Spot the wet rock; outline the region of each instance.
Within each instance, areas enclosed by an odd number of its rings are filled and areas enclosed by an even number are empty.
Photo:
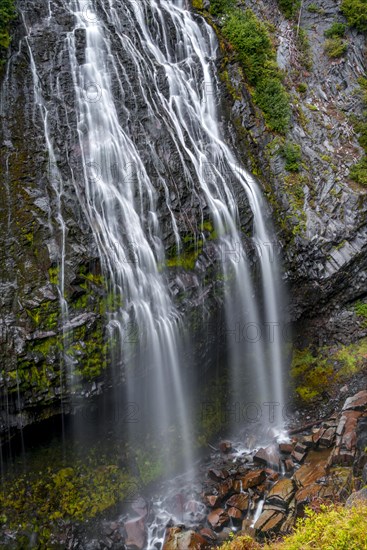
[[[264,510],[256,522],[254,527],[258,535],[264,536],[271,532],[275,533],[279,531],[283,522],[285,518],[285,514],[283,512],[269,509],[270,510]]]
[[[330,427],[323,431],[323,432],[319,440],[319,445],[327,447],[331,447],[334,441],[336,432],[336,427]]]
[[[226,501],[226,505],[229,507],[234,507],[238,509],[239,510],[244,511],[248,509],[249,505],[249,496],[246,494],[241,493],[243,494],[237,494],[232,496]]]
[[[249,471],[243,478],[242,476],[240,480],[242,484],[242,489],[245,490],[256,486],[262,483],[266,478],[266,474],[264,469],[257,469],[259,470],[255,470]]]
[[[228,471],[224,469],[220,470],[216,469],[210,469],[208,472],[208,476],[215,481],[219,481],[227,479],[229,475],[229,473]]]
[[[241,519],[242,517],[242,513],[238,508],[232,507],[228,509],[227,512],[230,518],[237,520]]]
[[[262,465],[268,466],[276,470],[279,470],[280,464],[280,459],[278,446],[276,444],[272,444],[265,448],[260,448],[258,452],[255,455],[253,459],[255,463],[264,464]]]
[[[285,460],[284,463],[286,471],[289,472],[293,471],[295,466],[293,460],[290,458],[289,458]]]
[[[306,446],[298,442],[293,450],[291,455],[294,460],[299,463],[302,463],[307,455],[308,449]]]
[[[223,498],[229,494],[233,488],[233,480],[230,478],[220,484],[218,489],[220,497]]]
[[[322,484],[314,483],[300,489],[296,492],[295,497],[296,505],[298,514],[302,513],[305,506],[310,503],[313,499],[318,498],[323,499],[328,498],[332,498],[334,494],[332,486],[328,485],[329,484],[324,485]]]
[[[279,451],[284,454],[291,454],[293,450],[293,445],[288,443],[280,443],[279,446]]]
[[[331,462],[332,464],[347,465],[351,465],[354,461],[356,455],[357,433],[357,424],[362,412],[354,410],[346,410],[341,417],[336,430],[337,437],[336,438],[336,446],[332,453]]]
[[[145,546],[146,540],[146,532],[144,519],[139,517],[140,518],[128,520],[124,524],[124,528],[126,532],[126,545],[135,547],[139,550],[143,550]]]
[[[227,512],[223,509],[222,508],[218,508],[214,510],[208,515],[207,519],[210,524],[215,530],[219,529],[225,525],[229,521],[229,517]]]
[[[298,486],[304,487],[310,485],[315,482],[327,475],[328,461],[329,456],[330,452],[326,451],[320,452],[315,451],[311,451],[307,458],[307,462],[298,469],[293,476],[293,480],[295,481]]]
[[[296,488],[294,481],[291,479],[285,478],[276,482],[268,494],[266,501],[266,503],[278,505],[282,507],[286,508],[289,502],[291,501]]]
[[[344,405],[342,410],[345,411],[353,410],[354,411],[361,411],[366,409],[367,407],[367,390],[362,390],[355,395],[347,399]]]
[[[215,532],[208,528],[203,528],[200,530],[200,534],[204,537],[210,541],[214,541],[217,540],[217,535]]]
[[[367,484],[367,463],[366,463],[363,468],[362,473],[362,480],[364,484]]]
[[[219,448],[221,452],[225,454],[230,452],[232,449],[232,445],[230,441],[221,441],[219,444]]]
[[[210,507],[214,507],[218,505],[221,499],[218,495],[207,495],[205,498],[205,499],[207,503]]]
[[[200,550],[205,548],[209,548],[209,544],[207,540],[200,534],[192,530],[187,531],[183,531],[180,527],[173,527],[167,530],[165,541],[163,546],[163,550]]]

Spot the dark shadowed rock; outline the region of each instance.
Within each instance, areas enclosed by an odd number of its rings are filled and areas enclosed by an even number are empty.
[[[268,466],[276,470],[278,470],[280,466],[280,458],[278,445],[272,444],[265,448],[260,448],[258,452],[254,455],[254,462],[266,466]]]

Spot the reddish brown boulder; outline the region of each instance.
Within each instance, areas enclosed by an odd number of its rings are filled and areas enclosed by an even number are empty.
[[[233,488],[233,480],[230,478],[220,484],[218,489],[220,497],[223,498],[229,494],[229,493]]]
[[[165,541],[163,546],[163,550],[196,550],[207,549],[211,546],[206,539],[201,535],[191,530],[185,531],[178,527],[173,527],[168,529],[166,533]]]
[[[287,454],[291,454],[293,450],[293,445],[288,443],[280,443],[279,446],[279,451],[282,453]]]
[[[219,508],[218,508],[209,513],[207,519],[210,524],[215,530],[219,529],[227,523],[228,523],[229,519],[228,513],[223,509]]]
[[[248,472],[245,476],[241,477],[240,481],[242,482],[242,489],[245,490],[256,486],[262,483],[266,478],[266,474],[264,469],[260,469],[256,470],[253,470]]]
[[[273,531],[275,533],[279,531],[282,524],[285,518],[285,514],[283,512],[270,509],[263,511],[259,518],[255,524],[255,529],[258,534],[264,536],[269,534]]]
[[[126,546],[135,546],[138,550],[142,550],[145,546],[146,538],[146,532],[144,518],[139,517],[139,518],[129,520],[124,523],[124,528],[126,532]]]
[[[280,458],[278,446],[279,445],[273,444],[264,448],[260,448],[253,458],[254,462],[267,466],[271,467],[272,469],[279,470],[280,462]]]
[[[207,495],[205,498],[205,499],[207,503],[210,507],[214,507],[218,505],[220,501],[220,497],[217,495]]]
[[[292,499],[294,493],[296,489],[294,481],[292,479],[284,478],[275,483],[270,491],[267,496],[266,503],[276,504],[282,507],[286,508],[288,504]]]
[[[242,518],[242,513],[238,508],[232,507],[227,510],[227,511],[230,518],[235,519],[237,520]]]
[[[204,528],[200,530],[200,534],[204,537],[210,541],[213,541],[217,540],[217,535],[215,532],[208,528]]]
[[[221,481],[227,479],[229,475],[228,471],[224,469],[218,470],[220,469],[209,469],[208,474],[209,477],[215,481]]]
[[[366,409],[367,407],[367,390],[362,390],[352,397],[351,397],[346,400],[342,410],[345,411],[351,410],[358,411],[362,411]]]
[[[232,496],[226,501],[226,505],[229,507],[234,507],[238,509],[239,510],[244,511],[248,509],[249,505],[249,497],[247,494],[241,493],[242,494],[237,494]]]
[[[293,471],[295,466],[293,460],[291,458],[287,458],[284,463],[286,471],[289,472]]]
[[[311,451],[307,458],[307,462],[298,469],[294,474],[293,478],[296,482],[298,486],[302,486],[302,487],[310,485],[325,476],[326,476],[327,472],[328,459],[330,454],[330,451],[325,450],[321,452]]]
[[[319,440],[319,445],[327,447],[331,447],[334,441],[336,432],[336,427],[328,427],[322,434]]]

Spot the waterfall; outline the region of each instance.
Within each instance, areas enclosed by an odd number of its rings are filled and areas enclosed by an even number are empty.
[[[210,218],[212,235],[224,284],[225,327],[220,327],[218,338],[224,334],[223,346],[227,349],[231,408],[239,405],[242,410],[252,403],[265,415],[264,403],[284,404],[282,380],[281,288],[267,208],[256,181],[243,167],[227,143],[222,129],[218,104],[220,86],[216,76],[217,42],[214,30],[200,17],[193,14],[185,0],[95,0],[87,3],[80,0],[57,0],[48,2],[47,14],[41,23],[32,24],[27,13],[23,14],[34,85],[35,104],[41,115],[53,189],[58,211],[56,215],[62,236],[59,290],[64,324],[69,316],[64,292],[68,231],[62,215],[66,162],[71,186],[94,238],[107,284],[115,297],[115,306],[108,314],[108,331],[118,342],[126,373],[126,393],[122,399],[138,408],[140,424],[129,426],[132,432],[141,430],[167,445],[172,433],[186,469],[193,463],[192,380],[185,350],[191,331],[171,293],[167,264],[167,241],[178,257],[185,249],[185,235],[191,227],[197,249],[208,238],[203,228],[205,221]],[[62,92],[62,74],[54,96],[44,92],[40,68],[33,53],[33,38],[40,26],[56,29],[61,13],[68,16],[68,29],[61,34],[63,63],[67,63],[71,87],[66,98]],[[69,129],[76,138],[61,170],[58,144],[62,144],[62,131],[56,136],[50,131],[48,106],[54,102],[63,105],[64,113],[70,113]],[[244,210],[248,205],[252,220],[252,236],[245,235],[242,229]],[[71,381],[77,378],[69,361]],[[260,280],[254,278],[254,263]],[[270,330],[270,338],[265,338],[265,329]],[[282,427],[279,414],[275,425]]]

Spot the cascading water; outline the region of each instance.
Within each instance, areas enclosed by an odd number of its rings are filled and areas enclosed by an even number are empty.
[[[95,239],[106,280],[115,298],[114,307],[108,314],[108,330],[120,346],[126,372],[126,395],[122,398],[118,387],[115,398],[138,405],[142,429],[164,445],[172,435],[185,468],[193,464],[191,394],[194,381],[185,362],[186,335],[190,332],[171,296],[166,257],[167,239],[178,257],[186,247],[182,228],[194,227],[196,243],[205,241],[204,221],[210,219],[213,226],[211,237],[216,247],[223,281],[226,327],[217,334],[225,333],[232,409],[238,404],[241,409],[250,401],[262,410],[263,403],[285,404],[282,386],[282,354],[280,302],[281,297],[276,258],[266,220],[266,208],[256,182],[241,166],[222,135],[217,103],[219,88],[215,75],[217,44],[214,32],[203,19],[192,14],[185,0],[100,0],[93,2],[55,0],[48,3],[48,13],[42,25],[56,27],[60,11],[67,14],[72,23],[63,38],[72,88],[65,99],[60,89],[55,99],[44,93],[33,51],[33,28],[24,17],[33,76],[35,102],[41,111],[62,236],[60,296],[65,324],[68,310],[64,295],[65,243],[68,234],[62,218],[63,185],[57,146],[63,139],[50,135],[47,104],[57,100],[69,113],[71,103],[74,111],[77,140],[66,161],[72,187]],[[247,203],[251,207],[253,222],[253,237],[243,237],[243,209]],[[254,279],[254,260],[258,269],[260,283]],[[273,424],[281,428],[281,419],[278,415]],[[145,376],[140,379],[136,374],[145,370]],[[266,342],[264,335],[266,327],[270,335]],[[167,454],[167,467],[172,459]]]

